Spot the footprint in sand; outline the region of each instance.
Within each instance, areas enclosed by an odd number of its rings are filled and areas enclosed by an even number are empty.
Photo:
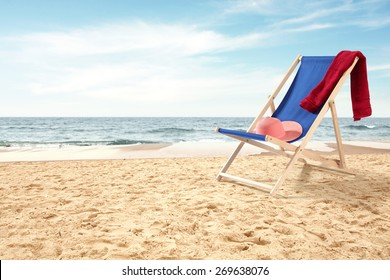
[[[271,242],[262,238],[258,236],[251,236],[246,238],[242,238],[242,239],[236,236],[232,235],[230,236],[225,236],[225,240],[229,242],[240,243],[251,243],[262,246],[270,244]]]
[[[285,226],[278,225],[274,227],[273,226],[272,230],[280,234],[287,235],[292,235],[293,233],[293,231],[289,228]]]

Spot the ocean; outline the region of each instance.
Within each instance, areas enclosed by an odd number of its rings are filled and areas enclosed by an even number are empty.
[[[212,117],[197,117],[189,118],[172,117],[130,118],[108,117],[84,118],[61,118],[53,117],[31,118],[15,117],[6,118],[2,117],[0,121],[0,147],[43,147],[117,145],[123,145],[161,143],[202,142],[227,142],[235,140],[215,132],[216,127],[245,130],[252,122],[254,118]],[[390,142],[390,118],[367,118],[355,123],[352,118],[340,118],[339,122],[343,141],[365,141]],[[331,118],[325,118],[313,137],[314,140],[335,142],[332,122]]]

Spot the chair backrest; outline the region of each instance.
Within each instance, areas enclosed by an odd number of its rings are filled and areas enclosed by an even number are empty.
[[[300,107],[300,103],[311,91],[324,77],[330,65],[334,58],[334,56],[302,56],[301,63],[296,75],[288,91],[278,107],[272,116],[284,121],[295,121],[301,124],[303,131],[302,135],[294,141],[298,140],[305,136],[318,114],[321,108],[315,113],[311,113]]]

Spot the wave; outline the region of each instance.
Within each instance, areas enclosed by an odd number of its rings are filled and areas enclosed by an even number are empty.
[[[345,128],[358,130],[362,130],[377,129],[378,127],[374,125],[366,125],[363,124],[359,125],[349,125],[345,126]]]
[[[349,126],[345,126],[345,128],[355,130],[368,130],[375,129],[373,130],[379,129],[383,130],[390,129],[390,126],[378,126],[380,127],[373,125],[347,125]]]
[[[175,133],[192,132],[197,131],[196,129],[188,128],[159,128],[157,129],[153,129],[146,132],[151,133]]]
[[[154,144],[159,143],[159,142],[147,140],[131,140],[123,139],[119,139],[107,143],[106,145],[111,145],[109,146],[116,145],[126,145],[143,144]]]
[[[12,146],[11,143],[4,141],[0,141],[0,147],[11,147]]]
[[[61,141],[39,142],[17,141],[13,142],[9,141],[0,141],[0,147],[8,148],[11,147],[56,147],[60,148],[66,146],[77,146],[81,147],[98,146],[109,146],[124,145],[147,144],[152,144],[161,143],[156,141],[144,140],[136,140],[120,139],[109,141],[95,141],[91,140],[91,141],[86,140],[84,141]]]
[[[31,131],[38,130],[42,130],[47,129],[46,127],[34,126],[6,126],[2,127],[3,129],[8,130],[16,130],[20,131],[27,130],[33,130]]]

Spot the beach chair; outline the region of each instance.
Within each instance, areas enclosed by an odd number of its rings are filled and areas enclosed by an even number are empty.
[[[283,183],[289,172],[298,161],[321,168],[353,175],[352,171],[347,169],[344,155],[335,104],[335,98],[343,84],[355,66],[359,58],[355,57],[353,62],[340,78],[330,95],[324,103],[316,112],[312,113],[307,111],[300,106],[300,102],[321,82],[334,58],[333,56],[303,56],[299,55],[294,61],[274,93],[270,95],[264,107],[246,131],[217,128],[216,131],[240,141],[237,147],[234,151],[218,174],[217,180],[226,179],[259,189],[274,194]],[[245,144],[249,144],[286,157],[291,158],[274,185],[264,183],[250,180],[226,173],[228,169]],[[336,141],[337,145],[338,159],[329,159],[316,152],[306,149],[306,146],[329,109],[331,110]],[[269,135],[262,135],[254,132],[257,124],[264,116],[269,109],[273,117],[283,121],[293,121],[299,123],[302,127],[302,133],[298,138],[291,141],[284,141]],[[276,109],[274,100],[296,68],[300,64],[299,68],[292,83],[284,97]],[[263,157],[259,160],[266,160]]]

